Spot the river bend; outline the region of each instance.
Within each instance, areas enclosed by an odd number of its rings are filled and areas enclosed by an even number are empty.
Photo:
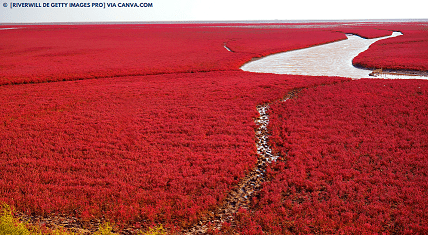
[[[346,77],[356,79],[373,77],[368,75],[373,71],[370,70],[357,68],[352,65],[352,60],[360,53],[368,49],[370,45],[377,41],[402,35],[400,32],[393,32],[391,36],[387,36],[373,39],[367,39],[351,34],[347,34],[347,40],[339,41],[307,48],[279,53],[271,55],[255,60],[248,62],[240,68],[245,71],[261,73],[287,74],[298,75],[321,76],[333,76]],[[427,79],[427,77],[384,74],[380,77],[387,78],[412,78]]]

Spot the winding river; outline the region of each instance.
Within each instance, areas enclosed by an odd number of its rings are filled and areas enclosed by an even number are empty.
[[[379,40],[399,36],[403,34],[399,32],[393,32],[391,36],[387,36],[373,39],[365,39],[355,35],[349,34],[345,35],[349,39],[312,47],[296,50],[270,55],[247,63],[241,67],[242,70],[251,72],[300,75],[321,76],[334,76],[347,77],[355,79],[373,77],[368,75],[373,71],[364,69],[357,68],[352,65],[352,60],[360,53],[368,49],[370,45]],[[381,77],[386,78],[415,79],[427,79],[427,77],[418,76],[382,74]]]
[[[373,71],[357,68],[352,65],[352,60],[360,53],[368,49],[371,44],[379,40],[402,35],[400,32],[395,32],[390,36],[372,39],[365,39],[355,35],[346,35],[348,39],[318,46],[271,55],[266,57],[248,62],[240,68],[245,71],[261,73],[289,74],[298,75],[325,76],[334,76],[347,77],[355,79],[372,77],[368,75]],[[203,234],[207,232],[209,228],[214,229],[221,229],[223,222],[232,222],[235,214],[237,213],[239,208],[249,208],[251,202],[251,198],[261,189],[263,182],[267,180],[265,174],[267,165],[277,160],[280,157],[274,154],[268,142],[269,136],[269,132],[267,127],[269,123],[269,114],[268,116],[269,103],[261,104],[256,107],[260,116],[254,120],[258,127],[255,131],[256,146],[259,157],[256,165],[238,184],[228,195],[220,206],[208,216],[200,221],[184,233],[187,234]],[[428,77],[384,74],[380,77],[387,78],[414,78],[427,79]],[[292,90],[280,101],[284,102],[294,97],[300,90]],[[230,52],[234,52],[224,43],[224,48]]]

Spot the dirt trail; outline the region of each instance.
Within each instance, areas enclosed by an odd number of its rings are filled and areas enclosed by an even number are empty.
[[[255,131],[256,143],[258,157],[256,166],[242,179],[228,195],[226,199],[214,210],[201,217],[199,222],[183,233],[188,234],[204,234],[211,230],[217,230],[221,229],[223,223],[227,222],[234,226],[234,216],[240,208],[250,209],[251,200],[260,190],[263,182],[268,180],[265,174],[268,164],[280,159],[281,156],[274,154],[268,143],[269,133],[267,127],[269,123],[269,117],[268,113],[269,107],[269,103],[256,106],[260,116],[254,120],[258,127]],[[22,213],[16,212],[16,216],[34,225],[43,227],[44,226],[54,229],[61,228],[65,228],[72,232],[80,234],[92,234],[96,232],[100,226],[102,222],[101,220],[83,221],[77,218],[63,215],[38,216],[26,215]],[[284,97],[280,101],[284,102],[295,97],[301,89],[297,89],[290,92]],[[120,234],[134,234],[138,229],[131,227],[121,230]],[[270,103],[279,101],[277,100]]]
[[[82,221],[76,217],[63,215],[52,215],[48,216],[34,215],[27,215],[19,212],[15,212],[15,215],[22,221],[28,222],[34,226],[51,228],[52,229],[57,229],[64,228],[72,232],[79,234],[91,234],[95,233],[98,229],[102,221],[97,220],[89,221]]]
[[[282,157],[273,153],[268,143],[269,133],[267,128],[269,121],[269,116],[267,112],[269,108],[269,103],[256,106],[260,116],[254,120],[258,127],[255,131],[256,143],[258,154],[258,160],[256,165],[250,173],[246,175],[228,195],[224,201],[216,210],[209,213],[205,216],[195,225],[186,231],[185,234],[204,234],[211,230],[218,230],[222,228],[222,223],[227,222],[234,226],[234,216],[240,208],[249,209],[252,197],[254,197],[260,190],[263,182],[267,182],[267,178],[265,175],[267,165],[277,160]],[[293,98],[302,89],[297,89],[288,93],[281,101],[285,102],[286,101]]]

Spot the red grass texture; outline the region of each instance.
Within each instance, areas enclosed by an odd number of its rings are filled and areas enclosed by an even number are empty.
[[[230,190],[256,163],[255,130],[256,105],[277,100],[293,89],[349,80],[344,78],[312,77],[249,73],[237,70],[242,64],[254,57],[345,39],[340,27],[331,28],[327,25],[204,25],[184,24],[180,25],[72,25],[22,26],[0,32],[0,199],[26,213],[46,216],[55,214],[76,215],[82,220],[99,219],[126,225],[151,226],[160,222],[170,229],[180,230],[199,220],[200,215],[220,204]],[[426,193],[426,160],[421,152],[426,150],[426,111],[426,83],[418,81],[364,81],[306,90],[296,99],[273,107],[274,149],[287,158],[287,163],[274,165],[270,172],[273,182],[268,184],[255,202],[257,220],[243,210],[237,217],[241,227],[277,232],[279,227],[293,231],[337,230],[404,231],[426,229],[418,220],[425,219],[426,209],[421,199]],[[359,26],[355,29],[368,35],[374,33]]]
[[[356,26],[350,26],[346,27],[346,26],[339,27],[338,31],[345,33],[354,34],[367,39],[371,39],[380,37],[389,36],[393,33],[392,32],[391,30],[382,29],[378,28],[380,26],[376,25],[371,25],[363,24],[365,25],[360,27]]]
[[[27,214],[49,215],[53,213],[78,216],[82,219],[105,219],[121,224],[138,223],[145,227],[160,223],[170,227],[185,227],[195,222],[199,214],[218,205],[231,188],[256,163],[256,154],[253,117],[258,116],[254,105],[283,96],[288,90],[304,86],[335,82],[344,79],[321,77],[317,79],[301,77],[255,74],[237,71],[159,75],[135,77],[112,78],[3,86],[0,95],[0,200],[15,206]]]
[[[383,69],[400,70],[428,71],[428,26],[425,24],[411,24],[405,25],[392,26],[389,28],[400,31],[404,34],[401,36],[379,41],[370,46],[369,50],[361,53],[353,59],[353,64],[360,67]]]
[[[0,84],[32,83],[37,82],[71,80],[91,78],[158,74],[188,72],[197,72],[227,70],[238,70],[240,66],[252,58],[277,52],[306,47],[318,44],[326,43],[347,38],[341,33],[329,31],[319,28],[304,29],[294,28],[288,29],[240,27],[236,25],[204,25],[185,24],[181,25],[60,25],[20,27],[16,29],[2,31],[0,39],[2,59],[0,63]],[[225,50],[224,45],[229,46],[235,53]]]
[[[427,231],[428,207],[426,200],[428,196],[428,109],[428,82],[423,80],[361,80],[303,90],[297,98],[271,106],[271,123],[273,149],[281,154],[286,160],[270,167],[272,181],[264,185],[261,196],[253,201],[254,214],[243,211],[240,216],[245,231],[251,227],[252,231],[262,230],[274,234],[285,233],[308,234],[372,234],[376,233],[397,234],[422,234]]]

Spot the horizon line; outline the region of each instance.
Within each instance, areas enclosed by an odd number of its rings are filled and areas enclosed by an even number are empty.
[[[424,19],[321,19],[299,20],[234,20],[204,21],[195,21],[191,20],[187,21],[94,21],[60,22],[21,22],[17,23],[9,22],[6,23],[0,22],[0,25],[58,25],[67,24],[71,25],[78,24],[214,24],[218,23],[222,24],[245,23],[255,24],[272,23],[270,24],[281,23],[315,23],[319,22],[323,23],[334,22],[367,22],[365,23],[374,22],[428,22],[428,18]]]

